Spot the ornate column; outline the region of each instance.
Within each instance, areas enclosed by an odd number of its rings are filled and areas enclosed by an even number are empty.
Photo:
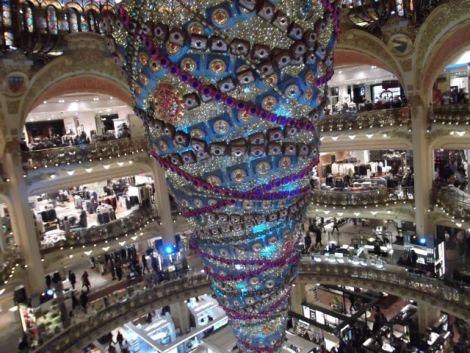
[[[168,188],[166,183],[166,179],[164,170],[158,165],[156,161],[153,160],[151,161],[155,186],[155,201],[159,216],[161,220],[163,230],[161,235],[165,244],[171,243],[174,244],[175,242],[174,233],[174,225],[171,212],[171,208]]]
[[[424,302],[418,302],[418,326],[420,334],[425,334],[427,328],[432,326],[439,320],[440,316],[440,311],[436,307]]]
[[[430,196],[432,187],[433,167],[433,154],[426,131],[427,127],[428,107],[420,96],[411,96],[409,102],[411,114],[412,126],[413,165],[414,173],[415,218],[417,235],[433,235],[435,232],[429,219],[427,210],[430,208]]]
[[[180,329],[183,335],[190,331],[190,326],[189,309],[184,301],[173,304],[170,304],[170,309],[172,318],[176,328]]]
[[[306,299],[306,292],[305,283],[302,282],[298,280],[293,284],[293,287],[291,293],[291,310],[297,314],[302,315],[303,315],[303,311],[302,306]]]
[[[41,256],[33,216],[29,207],[27,187],[24,179],[18,140],[12,140],[7,146],[3,160],[5,171],[10,179],[9,197],[11,201],[9,206],[12,228],[15,240],[19,247],[27,267],[26,275],[27,281],[27,288],[30,295],[42,293],[45,287],[44,275],[44,268],[41,260]]]

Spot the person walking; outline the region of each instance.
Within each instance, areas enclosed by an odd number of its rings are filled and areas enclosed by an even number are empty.
[[[85,314],[87,313],[88,296],[87,292],[83,291],[82,290],[80,297],[80,303]]]
[[[121,281],[122,279],[123,274],[122,267],[120,263],[119,262],[116,266],[116,274],[118,281]]]
[[[144,253],[141,258],[142,264],[143,273],[148,272],[149,272],[148,262],[147,261],[146,256]]]
[[[85,287],[87,288],[87,292],[91,291],[90,290],[91,284],[89,278],[88,272],[86,271],[84,271],[81,278],[82,280],[82,288]]]
[[[76,280],[76,276],[75,273],[70,270],[69,269],[68,278],[70,283],[72,287],[72,289],[75,289]]]
[[[116,339],[118,343],[120,348],[122,349],[123,348],[123,344],[124,338],[121,332],[119,331],[118,331]]]
[[[71,294],[72,308],[72,310],[76,310],[74,309],[78,306],[79,302],[75,294],[75,292],[74,290]]]

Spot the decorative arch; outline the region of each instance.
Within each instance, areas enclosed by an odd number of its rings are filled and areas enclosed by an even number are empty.
[[[374,65],[384,69],[394,74],[405,88],[403,77],[403,71],[399,63],[395,57],[381,40],[374,36],[364,31],[356,29],[353,29],[346,32],[342,35],[335,51],[335,65],[346,65],[357,64]]]
[[[20,104],[19,112],[21,117],[16,127],[20,129],[24,124],[28,113],[42,101],[52,97],[66,93],[88,92],[108,94],[117,98],[130,105],[130,97],[127,83],[123,78],[120,69],[106,50],[103,38],[96,34],[86,33],[68,35],[69,49],[63,56],[57,58],[49,63],[34,75],[27,91],[24,95]]]
[[[470,47],[470,37],[468,34],[470,31],[470,2],[463,0],[457,0],[439,6],[433,11],[420,28],[415,43],[416,51],[414,59],[415,75],[414,81],[416,85],[426,97],[430,97],[432,92],[432,87],[437,77],[444,67],[448,63],[462,53],[465,49]]]

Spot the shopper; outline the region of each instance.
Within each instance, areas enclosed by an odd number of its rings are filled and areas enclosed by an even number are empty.
[[[65,216],[63,220],[63,227],[65,234],[68,234],[70,231],[70,222],[67,216]]]
[[[72,306],[72,310],[75,310],[76,306],[77,307],[79,303],[77,298],[75,294],[75,291],[72,291],[71,296]]]
[[[85,287],[87,288],[87,292],[91,291],[90,290],[91,284],[89,278],[88,272],[86,271],[84,271],[81,278],[82,280],[82,288]]]
[[[123,345],[124,338],[121,332],[119,331],[118,331],[116,339],[118,343],[120,348],[122,349]]]
[[[69,269],[68,278],[70,283],[72,287],[72,289],[75,289],[76,280],[76,276],[75,273],[70,270]]]
[[[82,290],[80,297],[80,303],[85,314],[86,312],[87,314],[88,295],[87,292],[83,291]]]
[[[116,266],[116,274],[118,281],[121,281],[122,279],[123,274],[122,267],[120,263],[119,262]]]
[[[149,272],[148,263],[146,257],[146,256],[144,253],[141,258],[142,264],[143,273],[148,272]]]
[[[333,223],[332,234],[333,234],[335,230],[336,230],[338,234],[340,233],[339,228],[339,223],[337,219],[335,218],[333,219]]]

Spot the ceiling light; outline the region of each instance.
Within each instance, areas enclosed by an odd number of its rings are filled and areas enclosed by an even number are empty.
[[[95,97],[94,96],[93,101],[99,101],[99,97]]]
[[[64,99],[60,99],[59,98],[58,103],[63,103],[66,101]]]
[[[51,179],[55,179],[56,177],[56,175],[55,174],[51,174],[50,177]]]
[[[73,170],[69,170],[71,171],[67,171],[67,174],[70,176],[74,175],[75,171]]]
[[[88,256],[93,252],[90,250],[89,251],[85,251],[84,254]]]
[[[47,104],[47,101],[45,100],[44,99],[43,104]]]
[[[338,139],[338,136],[331,136],[331,138],[334,142],[335,141]]]
[[[110,168],[110,165],[103,165],[103,168],[107,170]]]
[[[125,162],[117,162],[118,166],[122,167],[124,163]]]
[[[366,134],[366,136],[369,140],[370,139],[375,135],[371,134]]]
[[[388,138],[388,134],[386,133],[385,132],[382,136],[385,138]]]
[[[465,131],[458,131],[456,132],[458,136],[463,137],[461,136],[465,135]]]
[[[88,173],[91,173],[93,170],[93,168],[87,168],[84,170]]]
[[[349,139],[354,140],[356,136],[357,135],[348,135]]]

